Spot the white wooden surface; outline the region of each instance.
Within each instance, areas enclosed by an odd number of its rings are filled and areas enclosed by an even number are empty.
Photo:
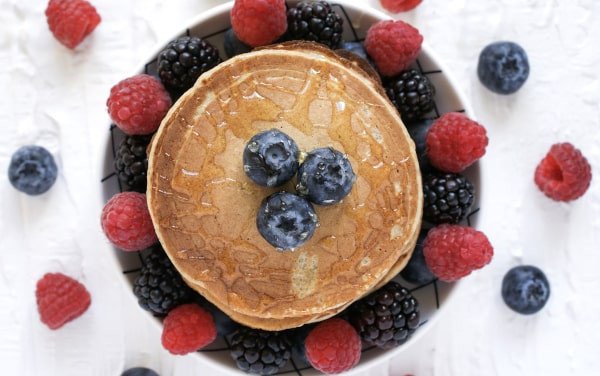
[[[557,204],[540,195],[533,183],[534,168],[553,142],[570,141],[583,151],[598,176],[600,161],[600,2],[593,0],[425,0],[417,10],[400,16],[420,29],[425,38],[460,81],[482,123],[487,127],[491,139],[483,170],[484,195],[480,226],[489,236],[497,251],[490,267],[470,277],[440,321],[421,340],[395,358],[363,375],[534,375],[593,375],[600,369],[597,350],[600,345],[600,288],[598,246],[600,239],[600,183],[596,176],[587,195],[572,204]],[[111,85],[131,73],[151,48],[174,33],[188,18],[219,2],[215,0],[95,0],[104,21],[82,48],[73,54],[56,43],[47,30],[44,16],[45,0],[0,0],[0,8],[0,140],[0,171],[6,171],[12,151],[26,143],[39,143],[50,149],[58,158],[61,174],[55,187],[43,197],[29,198],[13,190],[5,177],[0,186],[0,374],[31,376],[119,375],[124,368],[144,364],[166,375],[221,375],[194,356],[172,357],[161,348],[159,330],[134,302],[110,256],[97,246],[105,241],[99,227],[100,199],[99,169],[106,133],[105,101]],[[92,306],[84,316],[58,331],[51,331],[39,323],[33,293],[36,280],[47,271],[61,271],[84,281],[93,296]],[[528,51],[532,68],[530,80],[516,96],[500,97],[489,93],[479,84],[475,72],[478,53],[488,42],[504,39],[517,41]],[[510,266],[532,262],[546,271],[552,285],[552,297],[547,307],[535,317],[517,316],[504,306],[499,295],[501,277]],[[365,5],[379,6],[376,0],[369,0]]]

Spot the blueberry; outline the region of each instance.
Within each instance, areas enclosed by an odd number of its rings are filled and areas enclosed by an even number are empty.
[[[341,46],[341,49],[351,52],[364,59],[368,61],[369,60],[367,54],[366,50],[361,42],[343,42]]]
[[[322,205],[330,205],[338,202],[348,195],[356,179],[351,164],[345,155],[338,151],[332,148],[320,148],[310,152],[306,157],[298,170],[298,183],[296,187],[298,193],[308,198],[311,202]]]
[[[233,30],[234,29],[229,29],[225,34],[225,38],[224,45],[225,51],[228,58],[231,58],[240,54],[249,52],[253,49],[238,39]]]
[[[502,296],[504,301],[510,308],[519,313],[524,314],[533,314],[541,310],[549,299],[550,291],[549,283],[545,275],[541,270],[534,266],[517,266],[508,271],[504,277],[502,283]]]
[[[244,149],[243,158],[244,170],[248,177],[256,183],[262,186],[273,187],[279,186],[290,180],[294,175],[298,169],[299,149],[295,142],[288,136],[284,133],[274,129],[257,134],[251,138]]]
[[[483,85],[493,92],[500,94],[511,94],[519,90],[528,78],[530,69],[527,55],[523,48],[517,44],[512,42],[496,42],[485,47],[480,54],[478,66],[478,76]]]
[[[405,280],[418,285],[426,284],[432,281],[436,278],[429,269],[426,264],[423,252],[423,245],[427,232],[428,231],[422,231],[419,235],[416,246],[410,259],[405,268],[401,271],[401,275]]]
[[[422,171],[426,171],[431,170],[431,166],[428,158],[426,152],[426,140],[427,134],[429,130],[433,123],[433,120],[422,120],[422,121],[408,125],[407,127],[410,137],[415,142],[416,152],[421,170]]]
[[[311,238],[317,226],[318,222],[316,214],[310,202],[304,198],[297,195],[285,192],[280,192],[267,197],[262,203],[258,212],[257,219],[257,224],[258,230],[265,240],[275,247],[282,250],[292,249],[301,245]]]
[[[152,370],[144,367],[134,367],[136,368],[131,368],[125,371],[120,375],[122,376],[159,376],[159,374]]]
[[[8,173],[9,179],[12,185],[18,190],[29,195],[39,195],[44,193],[50,189],[55,182],[57,177],[57,166],[52,155],[44,147],[30,145],[24,146],[17,150],[13,155],[9,166]]]

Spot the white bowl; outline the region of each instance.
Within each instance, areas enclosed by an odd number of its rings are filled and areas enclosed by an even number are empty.
[[[399,354],[418,340],[440,315],[459,284],[455,283],[450,284],[438,281],[422,286],[416,286],[397,277],[399,282],[413,290],[413,294],[419,302],[421,311],[421,326],[405,344],[390,350],[382,350],[371,347],[364,348],[360,363],[350,373],[357,373],[379,362]],[[204,38],[220,49],[221,56],[225,57],[223,46],[224,33],[230,26],[229,12],[233,2],[223,4],[204,12],[193,18],[181,32],[160,44],[149,54],[145,64],[132,74],[144,72],[152,74],[156,72],[156,56],[169,41],[185,34]],[[428,76],[436,89],[435,101],[437,106],[428,117],[435,118],[446,112],[463,111],[472,117],[472,111],[457,86],[435,54],[425,44],[415,66]],[[344,20],[344,41],[363,40],[369,26],[378,21],[390,19],[388,15],[367,7],[344,0],[332,3],[333,8]],[[116,147],[124,136],[117,128],[111,126],[103,168],[103,203],[122,189],[114,172],[113,161]],[[198,358],[229,374],[244,374],[236,366],[229,353],[226,339],[220,338],[207,349],[198,352]],[[113,253],[116,267],[123,271],[123,281],[130,290],[141,265],[140,256],[136,253],[128,253],[114,249]],[[279,374],[285,374],[307,376],[320,374],[299,358],[294,357]],[[473,208],[477,207],[481,197],[479,168],[476,164],[465,173],[476,187],[476,201]],[[156,330],[163,330],[160,321],[141,309],[139,314],[151,318],[156,324]],[[475,225],[477,215],[469,217],[471,225]],[[137,301],[132,292],[130,304],[137,305]]]

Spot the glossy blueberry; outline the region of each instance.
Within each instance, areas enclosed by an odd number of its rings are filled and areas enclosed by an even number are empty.
[[[416,149],[416,153],[418,158],[419,164],[421,171],[428,171],[432,169],[428,158],[426,152],[426,140],[427,134],[433,123],[433,120],[422,120],[422,121],[408,125],[407,127],[410,137],[414,141]]]
[[[316,214],[310,202],[304,198],[297,195],[285,192],[279,192],[268,197],[262,202],[257,215],[257,224],[258,230],[265,240],[275,247],[281,250],[285,250],[292,249],[301,245],[311,238],[317,226],[318,222]]]
[[[480,54],[477,72],[480,80],[484,86],[493,92],[500,94],[511,94],[519,90],[528,78],[530,69],[527,55],[523,48],[516,43],[503,41],[490,44],[484,48]]]
[[[423,245],[427,232],[428,231],[422,231],[419,235],[416,246],[410,259],[407,265],[401,272],[401,276],[406,280],[414,284],[421,285],[426,284],[432,281],[436,278],[429,269],[426,264],[423,252]]]
[[[310,152],[306,157],[298,170],[298,182],[296,188],[299,194],[305,196],[312,202],[321,205],[330,205],[339,202],[349,194],[356,179],[350,162],[344,154],[332,148],[320,148]]]
[[[159,374],[152,370],[144,367],[134,367],[136,368],[131,368],[125,371],[120,375],[122,376],[159,376]]]
[[[245,44],[240,40],[238,39],[231,27],[225,34],[224,46],[227,57],[231,58],[240,54],[249,52],[253,49],[251,47]]]
[[[260,133],[251,138],[244,149],[243,158],[244,170],[247,176],[256,183],[262,186],[273,187],[279,186],[290,180],[294,175],[298,169],[299,149],[295,142],[288,136],[284,133],[275,129],[271,129]]]
[[[343,42],[341,46],[341,49],[351,52],[364,59],[368,61],[369,60],[367,54],[366,50],[361,42]]]
[[[12,185],[18,190],[29,195],[39,195],[44,193],[50,189],[55,182],[57,177],[57,166],[52,155],[44,147],[30,145],[24,146],[17,150],[13,155],[9,166],[8,173],[9,179]]]
[[[549,299],[550,291],[550,285],[544,273],[538,268],[534,266],[518,266],[509,270],[503,279],[501,292],[504,301],[510,308],[519,313],[524,314],[533,314],[541,310]]]

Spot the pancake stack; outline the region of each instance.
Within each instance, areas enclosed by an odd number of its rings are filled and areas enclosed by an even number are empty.
[[[339,313],[350,304],[393,278],[407,263],[414,248],[421,223],[422,200],[421,179],[414,146],[397,112],[367,68],[348,56],[342,57],[318,45],[302,41],[263,48],[228,60],[201,76],[193,87],[180,98],[162,122],[149,150],[148,204],[156,232],[168,256],[189,285],[235,320],[247,326],[269,330],[282,330],[325,319]],[[304,153],[319,147],[330,146],[348,155],[357,178],[350,194],[340,203],[330,206],[315,206],[320,225],[311,239],[292,252],[280,252],[262,238],[256,227],[256,215],[262,199],[277,191],[295,192],[293,182],[276,189],[257,186],[244,173],[242,159],[243,149],[251,136],[269,129],[278,129],[292,137]]]

